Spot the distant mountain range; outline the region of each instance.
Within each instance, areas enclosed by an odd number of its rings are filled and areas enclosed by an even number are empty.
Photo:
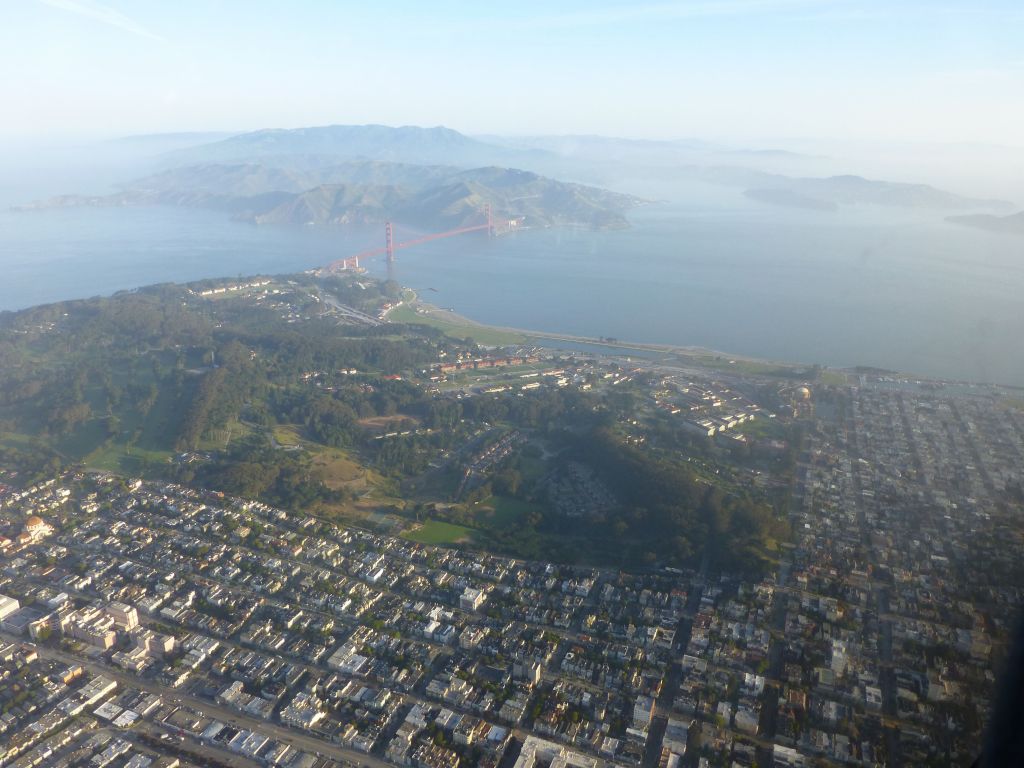
[[[947,221],[959,224],[988,230],[990,231],[1024,235],[1024,211],[1015,214],[1004,216],[998,216],[987,214],[979,214],[947,217]]]
[[[331,225],[389,220],[427,229],[478,221],[488,202],[497,217],[525,217],[527,226],[583,225],[603,228],[628,226],[625,212],[640,202],[638,198],[552,177],[615,185],[631,178],[670,182],[687,179],[739,187],[749,198],[769,204],[824,211],[860,204],[972,212],[1010,208],[1009,203],[963,197],[925,185],[880,181],[849,175],[815,178],[798,169],[817,163],[818,158],[770,149],[732,149],[700,141],[643,141],[594,136],[474,138],[444,127],[333,126],[282,130],[264,130],[233,135],[191,134],[128,138],[118,141],[134,147],[171,148],[159,155],[163,171],[126,184],[116,194],[88,197],[69,195],[29,204],[24,210],[66,206],[161,204],[221,209],[240,219],[260,223]],[[772,160],[771,172],[730,164],[737,158]]]
[[[747,196],[771,204],[828,210],[835,210],[841,205],[870,204],[884,206],[947,210],[984,209],[1007,209],[1012,205],[1005,201],[962,197],[927,185],[899,183],[871,180],[852,175],[846,175],[823,178],[790,178],[768,174],[759,174],[766,178],[757,186],[746,191]]]
[[[521,166],[543,161],[548,154],[542,150],[506,147],[477,140],[451,129],[442,127],[425,128],[414,126],[391,127],[380,125],[333,125],[320,127],[263,130],[235,135],[221,140],[167,153],[164,160],[173,165],[190,165],[208,163],[258,162],[265,164],[289,163],[292,168],[302,164],[304,159],[318,165],[334,163],[344,160],[377,160],[389,162],[444,165],[466,168],[494,165]]]
[[[333,225],[376,223],[388,220],[424,228],[478,223],[488,203],[497,218],[524,218],[526,227],[580,225],[598,228],[628,227],[624,212],[644,202],[638,198],[582,185],[561,182],[529,172],[497,167],[464,170],[443,166],[425,166],[377,161],[356,161],[309,169],[284,168],[252,163],[199,165],[173,169],[130,183],[120,192],[105,196],[61,196],[22,207],[22,211],[56,207],[162,205],[209,208],[226,211],[235,218],[260,224]]]

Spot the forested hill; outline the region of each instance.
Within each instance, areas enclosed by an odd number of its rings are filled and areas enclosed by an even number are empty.
[[[373,312],[397,296],[397,286],[330,278],[317,285],[302,274],[283,281],[252,277],[238,286],[219,281],[224,293],[201,294],[218,288],[218,282],[159,286],[97,299],[59,303],[0,315],[0,431],[37,437],[66,460],[84,457],[107,444],[121,446],[130,467],[142,468],[147,461],[178,451],[204,449],[229,442],[225,429],[245,431],[273,422],[272,412],[287,409],[312,426],[328,442],[340,444],[352,441],[358,412],[367,415],[392,414],[411,397],[412,386],[380,377],[418,367],[465,346],[425,326],[343,324],[324,311],[319,292],[326,291],[355,309]],[[313,371],[362,371],[376,382],[351,403],[304,383]]]
[[[426,517],[456,533],[455,541],[517,556],[632,566],[691,562],[714,550],[717,561],[743,567],[760,563],[764,543],[782,532],[772,498],[750,492],[720,450],[666,419],[647,405],[652,382],[623,375],[612,362],[537,357],[531,349],[485,350],[420,322],[416,308],[402,307],[385,317],[385,310],[408,298],[397,286],[353,274],[320,278],[305,274],[160,286],[0,314],[0,481],[31,481],[70,465],[162,479],[259,499],[294,512],[416,528]],[[566,514],[556,489],[577,465],[590,466],[607,486],[600,509],[583,521]],[[503,385],[488,384],[472,369],[477,361],[503,360]],[[438,372],[455,361],[471,361],[469,370],[444,383]],[[643,419],[653,447],[637,447],[631,433]],[[715,463],[716,472],[695,473],[692,458]],[[782,463],[757,459],[759,470],[785,469]]]
[[[61,207],[146,205],[168,205],[223,210],[238,219],[260,224],[338,226],[389,221],[429,229],[480,222],[485,206],[490,205],[495,217],[521,220],[526,227],[581,225],[599,228],[618,228],[629,226],[624,213],[643,202],[638,198],[588,186],[558,181],[529,172],[493,166],[464,170],[451,167],[368,161],[356,161],[324,165],[289,162],[285,166],[254,163],[187,166],[166,171],[125,184],[119,193],[96,196],[65,195],[21,206],[24,211]]]

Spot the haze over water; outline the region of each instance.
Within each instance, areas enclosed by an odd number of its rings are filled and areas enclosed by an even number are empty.
[[[423,298],[486,323],[586,336],[611,336],[624,340],[700,346],[735,354],[837,366],[870,365],[931,376],[1024,385],[1024,358],[1018,353],[1024,327],[1024,241],[1012,236],[976,231],[943,222],[941,214],[863,207],[827,213],[772,207],[746,200],[733,190],[702,184],[674,189],[673,202],[653,204],[631,213],[632,229],[619,231],[535,230],[493,239],[471,234],[399,252],[396,279],[421,291]],[[50,301],[96,295],[158,282],[304,270],[377,243],[378,229],[330,230],[257,227],[233,222],[220,213],[161,208],[71,209],[24,214],[0,213],[0,309],[15,309]],[[370,263],[372,274],[384,275],[382,261]]]

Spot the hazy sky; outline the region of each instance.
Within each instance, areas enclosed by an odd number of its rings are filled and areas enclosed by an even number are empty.
[[[1024,143],[1024,0],[701,0],[478,3],[465,0],[418,0],[411,2],[320,0],[0,0],[0,137],[57,139],[185,130],[240,130],[335,123],[444,124],[469,133],[596,133],[655,138],[703,137],[732,139],[793,136]]]

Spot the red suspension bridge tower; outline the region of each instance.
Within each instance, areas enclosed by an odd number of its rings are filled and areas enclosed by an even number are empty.
[[[493,216],[491,203],[485,203],[484,212],[485,223],[466,226],[442,232],[429,234],[396,243],[393,223],[385,222],[385,242],[383,247],[371,249],[346,258],[337,260],[322,268],[321,272],[326,273],[359,268],[360,259],[365,259],[384,254],[389,267],[395,263],[395,254],[397,250],[410,247],[435,240],[478,231],[486,231],[489,237],[498,233]]]

